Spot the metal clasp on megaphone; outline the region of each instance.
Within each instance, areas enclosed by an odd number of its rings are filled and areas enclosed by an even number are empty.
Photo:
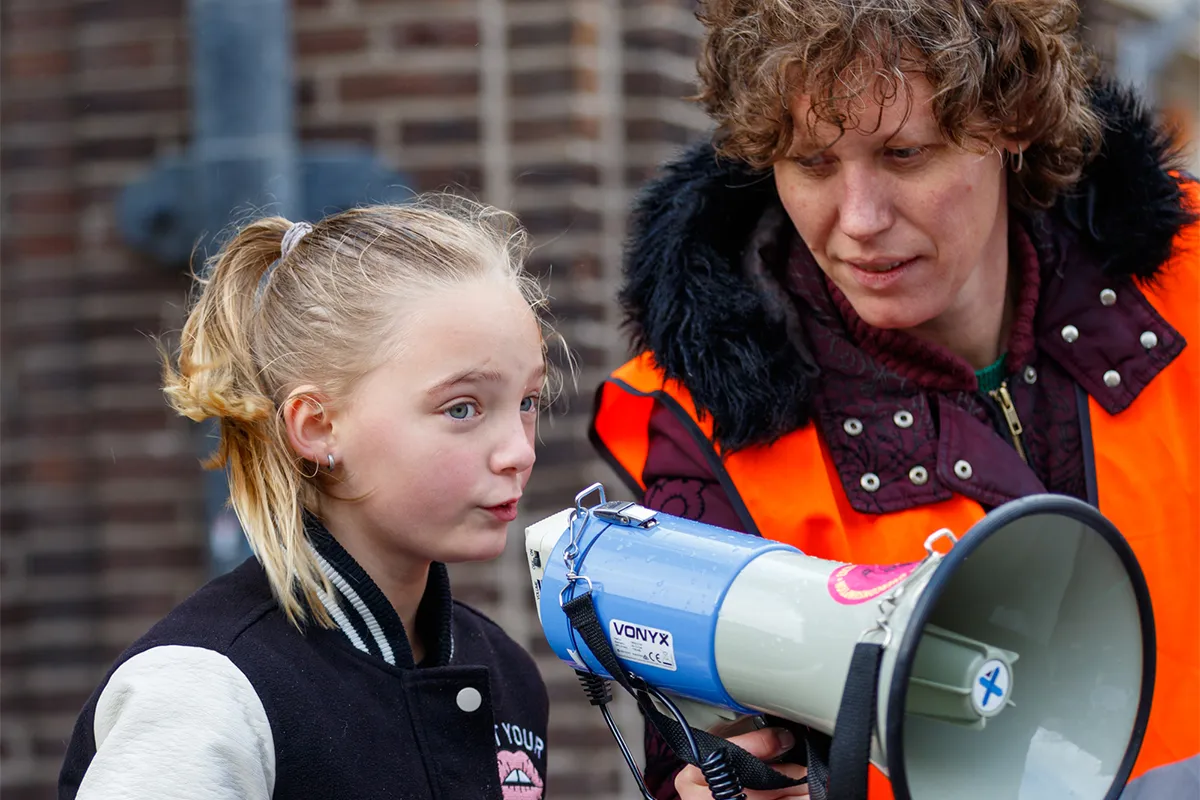
[[[563,552],[563,560],[566,567],[566,581],[559,594],[559,606],[563,606],[566,602],[565,595],[568,589],[572,588],[576,582],[582,580],[586,582],[589,590],[593,588],[592,583],[587,576],[578,574],[575,570],[575,561],[579,553],[579,541],[590,510],[583,507],[583,500],[593,493],[599,493],[600,505],[607,504],[603,483],[597,482],[584,489],[575,496],[575,504],[570,516],[570,538]]]
[[[901,581],[894,589],[882,597],[877,603],[880,613],[873,626],[862,631],[858,638],[858,642],[863,642],[871,634],[877,631],[882,631],[885,636],[881,645],[885,650],[891,642],[893,637],[893,632],[888,622],[896,606],[896,602],[904,592],[907,581]],[[952,547],[956,544],[958,540],[954,533],[948,528],[943,528],[928,536],[924,543],[926,555],[909,576],[916,575],[927,562],[935,558],[942,558],[945,554],[934,547],[936,542],[944,538],[949,539]]]

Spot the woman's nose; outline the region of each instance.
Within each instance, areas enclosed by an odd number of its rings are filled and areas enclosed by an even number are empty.
[[[849,238],[860,241],[868,240],[890,228],[894,221],[894,211],[889,182],[881,177],[871,167],[847,166],[842,171],[842,193],[839,206],[839,228]]]

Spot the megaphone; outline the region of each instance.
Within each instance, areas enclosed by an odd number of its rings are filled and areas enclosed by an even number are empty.
[[[1134,765],[1149,714],[1155,667],[1154,621],[1147,586],[1131,549],[1116,528],[1092,506],[1064,495],[1037,495],[1010,502],[989,512],[959,538],[949,530],[929,532],[922,560],[881,566],[839,563],[806,556],[794,547],[605,498],[599,483],[577,495],[575,505],[527,527],[526,544],[537,609],[547,642],[560,659],[583,672],[611,678],[563,611],[563,604],[589,588],[598,617],[622,669],[677,701],[693,726],[702,728],[747,716],[772,715],[832,736],[853,652],[861,641],[881,644],[869,760],[889,776],[897,800],[1095,800],[1118,797]],[[586,508],[583,501],[598,491],[599,503]]]

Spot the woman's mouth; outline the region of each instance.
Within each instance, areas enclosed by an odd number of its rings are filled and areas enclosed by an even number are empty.
[[[907,259],[890,261],[854,262],[846,262],[851,268],[851,275],[860,286],[870,290],[883,290],[898,280],[919,260],[915,257]]]

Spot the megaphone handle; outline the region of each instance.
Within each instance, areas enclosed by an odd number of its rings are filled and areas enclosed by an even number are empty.
[[[636,690],[611,648],[598,617],[590,588],[562,604],[562,608],[571,624],[606,671],[636,699],[644,713],[681,760],[699,767],[709,778],[709,772],[719,776],[725,788],[734,790],[728,797],[736,797],[741,788],[733,789],[728,773],[733,771],[743,787],[751,789],[781,789],[806,783],[807,779],[793,779],[775,770],[760,759],[732,743],[701,730],[691,728],[673,703],[659,693],[658,698],[670,708],[677,719],[672,719],[658,711],[646,696],[646,691]],[[725,757],[713,758],[714,753]],[[710,789],[716,789],[710,781]]]

